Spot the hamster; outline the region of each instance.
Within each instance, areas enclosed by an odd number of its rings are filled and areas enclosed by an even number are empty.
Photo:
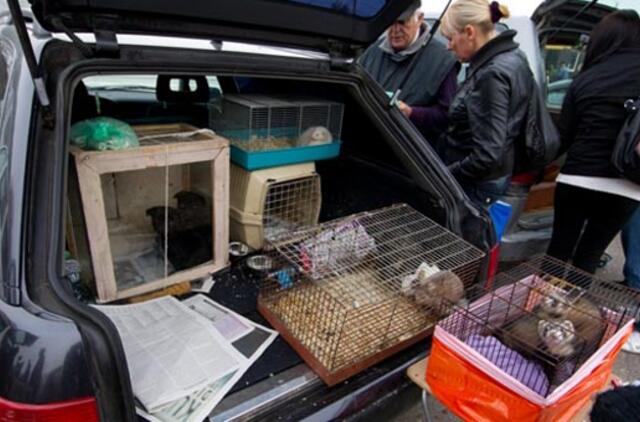
[[[321,145],[331,143],[333,140],[331,132],[325,127],[321,126],[315,126],[309,128],[302,133],[298,138],[296,142],[296,146],[306,146]]]

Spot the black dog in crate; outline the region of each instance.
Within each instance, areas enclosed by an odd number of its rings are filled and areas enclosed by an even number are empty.
[[[212,259],[212,241],[211,208],[207,204],[205,198],[195,192],[182,191],[173,196],[177,199],[177,208],[160,206],[155,206],[146,210],[146,215],[150,217],[153,228],[157,234],[156,241],[160,250],[164,253],[166,241],[168,259],[176,271],[179,271],[197,266]],[[165,226],[166,228],[166,240],[165,237]]]

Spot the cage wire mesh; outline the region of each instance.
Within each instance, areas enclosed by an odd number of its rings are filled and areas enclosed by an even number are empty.
[[[211,107],[210,112],[210,126],[217,132],[229,138],[236,146],[249,150],[255,150],[280,148],[294,145],[290,142],[296,139],[308,128],[318,126],[326,127],[334,139],[340,139],[342,130],[343,112],[343,104],[320,99],[291,96],[271,96],[252,94],[232,94],[224,96],[220,107]]]
[[[312,162],[290,166],[286,166],[254,171],[248,171],[236,165],[231,165],[230,178],[230,229],[232,238],[243,242],[255,249],[263,249],[265,238],[276,238],[282,233],[317,224],[320,212],[321,200],[321,180]]]
[[[280,321],[289,335],[294,337],[327,371],[334,372],[363,361],[369,357],[422,334],[432,327],[441,314],[434,303],[430,305],[420,304],[406,290],[406,280],[411,278],[422,265],[427,264],[434,270],[451,270],[466,287],[474,281],[483,253],[407,205],[401,204],[370,212],[366,212],[285,234],[270,243],[275,267],[265,278],[260,291],[260,306]]]
[[[318,174],[307,177],[283,182],[274,183],[268,187],[267,193],[264,205],[263,221],[264,239],[275,239],[289,232],[312,225],[317,223],[320,207],[321,197],[320,178]]]
[[[640,294],[627,288],[597,279],[592,275],[547,256],[541,256],[498,275],[491,289],[487,290],[477,287],[469,290],[467,296],[473,301],[466,307],[456,307],[456,311],[438,324],[442,329],[473,348],[501,369],[540,395],[547,396],[571,376],[608,340],[637,315],[640,299]]]

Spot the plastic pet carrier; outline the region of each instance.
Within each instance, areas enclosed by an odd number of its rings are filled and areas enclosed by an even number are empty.
[[[238,166],[231,164],[230,239],[241,241],[256,249],[263,248],[264,239],[275,238],[285,233],[304,227],[316,225],[319,217],[321,202],[320,176],[316,173],[314,162],[249,172]]]

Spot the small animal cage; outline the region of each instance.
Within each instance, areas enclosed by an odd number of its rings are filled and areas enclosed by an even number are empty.
[[[210,124],[215,131],[229,138],[233,141],[246,141],[258,138],[296,138],[309,127],[318,126],[324,126],[329,130],[334,139],[340,139],[342,130],[343,110],[343,104],[319,99],[290,96],[271,96],[252,94],[230,94],[224,96],[220,108],[212,107]],[[247,144],[242,144],[246,148],[250,148]]]
[[[230,239],[242,241],[255,249],[262,249],[264,239],[273,239],[283,234],[302,228],[318,224],[321,203],[321,192],[320,177],[315,171],[314,163],[292,165],[250,172],[231,164]]]
[[[639,308],[640,294],[615,284],[604,282],[582,271],[549,257],[543,255],[497,276],[492,289],[486,292],[479,288],[467,295],[474,301],[466,307],[460,307],[437,326],[426,378],[435,394],[446,404],[453,399],[447,385],[453,382],[472,385],[472,381],[459,379],[462,373],[471,378],[470,372],[477,370],[490,376],[484,385],[473,385],[479,393],[468,392],[476,410],[482,412],[483,392],[499,390],[504,395],[488,397],[484,411],[495,412],[495,400],[503,399],[506,394],[515,394],[508,399],[516,413],[518,408],[513,402],[523,399],[547,407],[555,404],[569,391],[591,385],[585,378],[596,369],[606,367],[602,364],[605,357],[617,354]],[[464,406],[452,405],[464,419]],[[462,397],[467,393],[458,390],[455,396]],[[588,398],[588,391],[584,395],[576,394],[576,398]],[[604,383],[607,374],[599,381]]]
[[[271,96],[251,94],[225,95],[220,104],[212,104],[210,108],[210,126],[217,132],[231,140],[231,160],[248,170],[255,170],[278,166],[331,158],[339,155],[343,115],[343,104],[319,99],[289,96]]]
[[[443,312],[438,295],[446,298],[446,292],[435,292],[431,300],[418,301],[415,291],[423,286],[412,286],[415,273],[428,269],[434,272],[440,271],[460,283],[459,298],[463,296],[463,286],[469,286],[475,278],[483,253],[407,205],[401,204],[374,211],[358,214],[286,234],[269,243],[272,248],[274,267],[265,278],[259,293],[259,310],[328,385],[333,385],[347,378],[425,337]]]

